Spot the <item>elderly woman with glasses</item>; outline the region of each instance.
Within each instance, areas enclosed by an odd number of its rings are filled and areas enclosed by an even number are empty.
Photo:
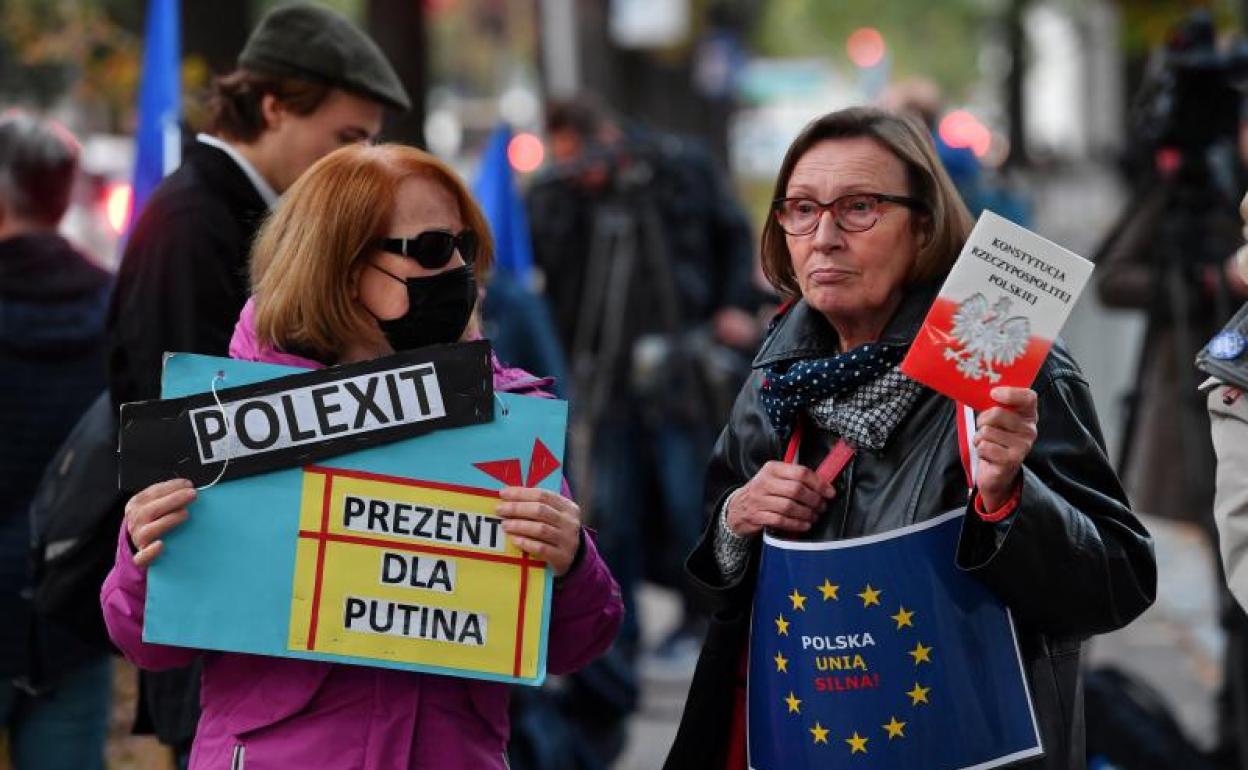
[[[1156,566],[1147,534],[1132,513],[1106,454],[1087,383],[1066,349],[1055,344],[1032,389],[998,387],[991,393],[998,406],[977,415],[975,487],[969,495],[955,420],[957,404],[900,373],[900,362],[970,231],[970,218],[921,127],[876,109],[854,108],[825,115],[806,126],[787,152],[775,184],[773,209],[762,235],[763,269],[774,288],[790,300],[771,328],[710,459],[706,490],[707,525],[687,567],[716,609],[667,767],[671,770],[745,768],[745,659],[763,530],[783,538],[824,541],[875,535],[965,508],[956,566],[979,579],[1012,610],[1045,753],[1022,767],[1066,770],[1084,767],[1079,661],[1082,639],[1126,625],[1153,601]],[[848,459],[834,478],[825,481],[813,471],[835,447],[847,447]],[[793,434],[804,426],[800,448],[786,461]]]

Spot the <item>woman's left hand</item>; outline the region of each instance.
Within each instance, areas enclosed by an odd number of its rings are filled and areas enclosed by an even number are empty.
[[[977,471],[977,488],[985,510],[995,511],[1010,498],[1024,461],[1036,441],[1038,416],[1036,392],[1028,388],[996,387],[989,394],[998,405],[980,414],[977,419],[977,429],[973,441],[979,456]]]
[[[519,549],[534,557],[547,561],[553,567],[555,576],[563,576],[574,562],[580,543],[581,511],[576,503],[556,493],[537,488],[508,486],[500,490],[501,502],[497,509],[497,515],[504,519],[503,528]]]

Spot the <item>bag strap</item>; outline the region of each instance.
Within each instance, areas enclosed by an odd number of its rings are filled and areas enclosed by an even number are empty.
[[[843,439],[839,439],[824,459],[815,470],[816,475],[826,483],[836,479],[843,471],[855,454],[855,448]],[[790,437],[784,456],[784,463],[795,463],[803,434],[803,421],[799,418]]]
[[[976,428],[976,418],[974,410],[968,405],[955,401],[955,420],[957,424],[957,431],[960,455],[969,489],[974,489],[977,480],[978,454],[977,450],[969,438],[974,435]]]

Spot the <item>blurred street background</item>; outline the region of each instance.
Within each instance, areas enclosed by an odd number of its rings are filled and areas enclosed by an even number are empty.
[[[640,512],[620,540],[637,581],[636,625],[609,666],[587,681],[552,681],[545,705],[529,703],[534,734],[515,737],[533,743],[594,714],[592,748],[603,761],[565,767],[651,770],[660,766],[675,734],[704,625],[679,579],[682,517],[652,467],[626,480],[597,476],[606,450],[624,445],[603,406],[636,399],[598,391],[599,380],[644,380],[646,344],[639,344],[630,371],[604,370],[576,340],[576,329],[604,320],[586,313],[583,283],[569,288],[551,265],[604,258],[592,233],[576,254],[556,254],[567,202],[546,192],[600,170],[626,202],[651,197],[691,220],[690,188],[720,198],[753,267],[727,317],[714,307],[705,314],[709,398],[690,460],[703,457],[777,303],[757,270],[757,243],[784,150],[803,125],[816,115],[858,103],[922,112],[972,210],[992,209],[1093,260],[1108,260],[1123,228],[1168,169],[1170,149],[1209,167],[1207,205],[1234,215],[1247,176],[1237,91],[1248,65],[1239,44],[1248,25],[1248,0],[891,0],[866,4],[821,0],[335,0],[329,4],[370,32],[392,62],[416,105],[407,115],[387,115],[382,139],[420,145],[451,163],[479,192],[500,182],[511,187],[531,221],[521,252],[501,254],[500,282],[487,302],[487,329],[509,325],[512,314],[549,316],[552,358],[522,343],[501,352],[539,374],[561,374],[561,395],[574,403],[570,442],[573,490],[636,483]],[[82,173],[62,231],[100,265],[116,271],[131,209],[137,93],[142,80],[145,20],[158,0],[0,0],[0,109],[17,105],[58,119],[83,142]],[[1128,628],[1090,641],[1085,664],[1119,669],[1150,688],[1183,736],[1217,767],[1246,767],[1225,726],[1233,706],[1220,699],[1227,634],[1207,510],[1158,506],[1139,496],[1133,502],[1155,537],[1160,574],[1158,603]],[[1141,360],[1156,354],[1153,300],[1124,303],[1089,286],[1063,333],[1092,386],[1111,457],[1128,465],[1158,449],[1184,470],[1179,485],[1211,477],[1211,466],[1188,467],[1182,452],[1141,428]],[[213,76],[231,70],[249,31],[274,0],[184,0],[179,5],[182,106],[173,134],[189,141],[203,120],[202,99]],[[150,736],[133,736],[135,673],[118,664],[108,752],[110,770],[170,770],[170,753]],[[706,169],[707,184],[652,190],[628,171],[663,164],[669,151]],[[1228,253],[1202,254],[1197,247],[1168,256],[1199,285]],[[1175,45],[1204,55],[1200,77],[1228,85],[1191,94]],[[1175,40],[1175,29],[1203,10],[1214,32],[1210,45]],[[582,107],[591,127],[571,151],[559,138],[582,123]],[[614,514],[586,503],[587,514],[610,536]],[[526,302],[490,309],[516,286]],[[566,123],[551,122],[551,106],[573,104]],[[643,451],[615,462],[643,464]],[[1146,770],[1102,761],[1101,769]]]

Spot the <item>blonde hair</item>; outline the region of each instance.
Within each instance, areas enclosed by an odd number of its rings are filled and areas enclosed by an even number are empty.
[[[970,232],[972,219],[956,189],[936,154],[928,132],[914,120],[871,107],[854,107],[826,114],[808,124],[789,147],[778,173],[772,199],[784,198],[789,180],[798,161],[814,146],[826,140],[866,137],[879,142],[902,162],[906,170],[910,196],[923,203],[923,211],[915,213],[926,233],[907,279],[911,283],[934,279],[948,272]],[[795,299],[800,293],[784,234],[773,213],[763,227],[761,246],[763,271],[771,285],[784,296]]]
[[[373,253],[375,240],[387,237],[398,188],[405,179],[422,176],[440,184],[455,197],[464,226],[478,235],[479,243],[473,269],[479,285],[484,285],[493,259],[493,247],[486,218],[454,171],[430,154],[404,145],[388,144],[376,146],[355,145],[339,149],[318,161],[293,184],[260,231],[252,250],[251,279],[256,311],[256,330],[259,340],[278,349],[309,351],[331,360],[351,341],[363,338],[371,344],[382,337],[373,317],[352,296],[355,270]]]

